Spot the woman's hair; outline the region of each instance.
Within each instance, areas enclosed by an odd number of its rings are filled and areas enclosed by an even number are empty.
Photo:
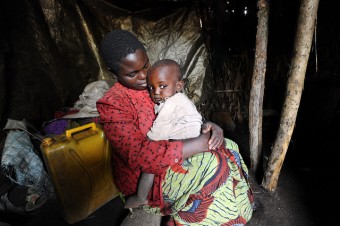
[[[139,49],[146,51],[144,46],[138,39],[135,35],[128,31],[124,30],[114,30],[109,33],[105,35],[101,43],[100,51],[101,55],[110,71],[111,71],[118,76],[120,66],[119,65],[121,59],[132,53],[135,53],[136,50]]]

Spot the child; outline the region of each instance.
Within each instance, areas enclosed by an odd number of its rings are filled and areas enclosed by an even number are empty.
[[[202,118],[195,106],[188,97],[183,94],[184,82],[181,77],[179,64],[172,60],[166,59],[157,62],[149,69],[147,77],[149,91],[152,99],[155,104],[155,113],[157,116],[150,130],[147,134],[149,139],[156,140],[175,140],[191,138],[199,136],[201,130]],[[134,208],[147,203],[147,197],[153,185],[154,174],[142,173],[138,185],[137,194],[128,198],[125,204],[125,208]]]

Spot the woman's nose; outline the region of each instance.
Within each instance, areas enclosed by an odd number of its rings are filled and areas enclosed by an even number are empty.
[[[147,76],[147,70],[141,70],[138,74],[138,79],[141,80],[145,80]]]

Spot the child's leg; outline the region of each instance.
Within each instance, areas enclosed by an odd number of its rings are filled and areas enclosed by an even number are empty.
[[[153,174],[142,173],[139,182],[137,192],[137,194],[130,197],[126,200],[124,208],[135,208],[141,205],[146,204],[147,204],[148,201],[147,200],[148,195],[151,189],[153,184],[154,176]]]

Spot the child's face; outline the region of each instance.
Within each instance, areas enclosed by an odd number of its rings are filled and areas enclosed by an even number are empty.
[[[166,99],[181,91],[183,87],[183,81],[179,81],[179,79],[177,75],[176,76],[176,72],[172,66],[161,66],[150,70],[147,78],[148,86],[152,100],[157,104],[158,104],[162,102]]]

